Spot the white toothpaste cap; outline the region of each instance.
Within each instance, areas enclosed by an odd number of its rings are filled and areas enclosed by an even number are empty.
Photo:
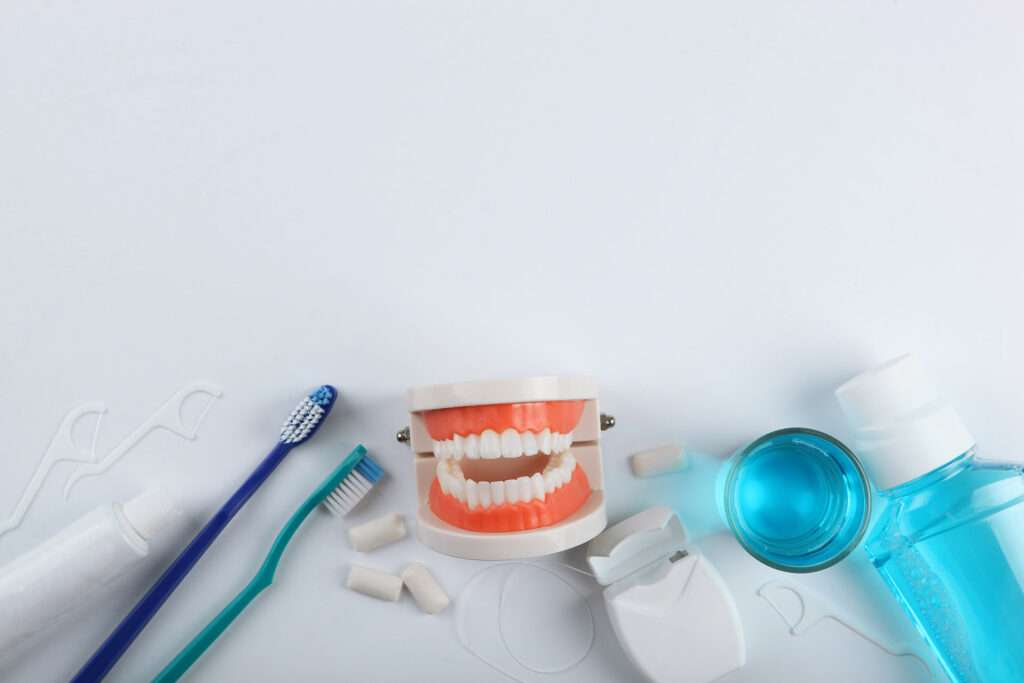
[[[131,527],[145,540],[150,540],[165,527],[172,518],[178,512],[173,499],[162,488],[154,488],[148,490],[125,503],[122,509],[125,518]]]

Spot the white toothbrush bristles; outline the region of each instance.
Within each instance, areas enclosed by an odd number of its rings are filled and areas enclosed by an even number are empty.
[[[326,508],[335,516],[344,517],[366,496],[383,475],[383,470],[367,455],[356,466],[352,471],[335,489],[330,492],[323,502]]]
[[[330,410],[337,396],[336,390],[329,385],[323,385],[314,391],[299,404],[291,413],[281,428],[279,442],[287,444],[298,444],[310,438]]]

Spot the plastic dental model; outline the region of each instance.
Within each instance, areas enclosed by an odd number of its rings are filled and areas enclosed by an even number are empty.
[[[392,513],[366,523],[349,529],[348,534],[351,546],[356,550],[362,552],[368,552],[403,539],[407,534],[406,526],[403,517],[397,513]]]
[[[684,470],[688,464],[687,452],[680,445],[667,445],[635,453],[629,456],[630,467],[634,476],[641,478],[647,478]]]
[[[409,391],[410,425],[408,439],[413,450],[418,493],[417,534],[421,541],[439,552],[463,558],[489,560],[527,558],[558,552],[584,543],[600,533],[606,523],[601,456],[599,442],[602,419],[597,407],[597,382],[587,377],[539,377],[524,379],[420,387]]]
[[[398,600],[401,594],[403,583],[403,578],[382,571],[358,565],[352,565],[350,569],[346,583],[346,587],[352,590],[377,599],[394,602]]]
[[[401,576],[403,583],[412,595],[419,608],[424,612],[431,615],[441,612],[450,604],[450,599],[444,590],[425,566],[419,563],[413,563],[406,567]]]

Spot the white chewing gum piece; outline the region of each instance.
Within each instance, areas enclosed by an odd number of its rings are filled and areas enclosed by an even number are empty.
[[[350,544],[357,552],[368,552],[402,539],[407,535],[407,529],[403,517],[397,513],[392,513],[361,525],[350,528],[348,532]]]
[[[446,609],[450,602],[448,595],[425,566],[419,563],[412,563],[406,567],[401,576],[402,580],[417,604],[422,611],[431,615],[436,614]]]
[[[392,602],[397,601],[400,596],[403,584],[403,578],[377,570],[357,565],[351,565],[346,584],[349,589],[371,597]]]
[[[686,468],[688,462],[684,448],[678,445],[667,445],[638,452],[629,456],[630,467],[634,476],[641,478],[647,478],[680,471]]]

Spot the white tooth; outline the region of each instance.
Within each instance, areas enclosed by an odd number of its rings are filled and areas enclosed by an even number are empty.
[[[453,437],[453,450],[454,458],[458,460],[462,458],[464,454],[464,438],[456,433]]]
[[[553,471],[547,471],[544,475],[545,490],[547,494],[552,493],[559,486],[556,473]]]
[[[520,437],[518,432],[511,428],[507,428],[501,435],[501,456],[508,458],[514,458],[522,455],[522,449]]]
[[[448,481],[447,483],[448,475],[443,462],[439,460],[436,470],[436,477],[443,493],[448,494]]]
[[[464,451],[466,458],[475,459],[479,457],[479,438],[477,434],[472,434],[465,438]]]
[[[571,431],[565,435],[566,441],[566,447],[567,449],[571,447],[573,442],[573,432]]]
[[[481,434],[480,441],[480,457],[486,459],[492,459],[500,457],[501,453],[501,446],[498,434],[492,430],[486,430]]]
[[[443,442],[434,440],[433,443],[433,452],[435,457],[439,459],[443,457]]]
[[[515,480],[518,491],[518,497],[521,502],[529,502],[532,498],[533,491],[530,478],[525,476],[521,476]]]
[[[452,458],[454,454],[453,444],[452,440],[447,440],[443,442],[443,453],[442,457],[447,458]]]
[[[479,504],[479,500],[477,486],[477,482],[470,479],[466,481],[466,502],[470,510],[474,509]]]
[[[488,482],[479,482],[477,488],[477,493],[479,500],[480,506],[485,509],[489,508],[491,504],[491,488]]]
[[[563,458],[563,462],[566,467],[570,473],[575,469],[576,465],[576,460],[571,452],[566,452]]]
[[[449,487],[450,491],[455,497],[461,501],[465,501],[465,491],[464,486],[465,482],[459,478],[452,477],[449,482]]]
[[[530,478],[533,497],[539,500],[543,501],[545,497],[546,489],[543,476],[539,473],[535,473]]]
[[[503,481],[497,481],[495,482],[491,482],[490,486],[492,503],[496,506],[502,505],[505,501],[505,485]]]
[[[516,480],[505,480],[503,483],[505,491],[506,502],[511,504],[519,501],[519,487]]]
[[[532,456],[537,454],[538,450],[536,435],[533,432],[527,431],[521,434],[522,451],[524,456]]]
[[[552,447],[551,431],[546,427],[538,436],[538,449],[544,454],[550,454]]]

